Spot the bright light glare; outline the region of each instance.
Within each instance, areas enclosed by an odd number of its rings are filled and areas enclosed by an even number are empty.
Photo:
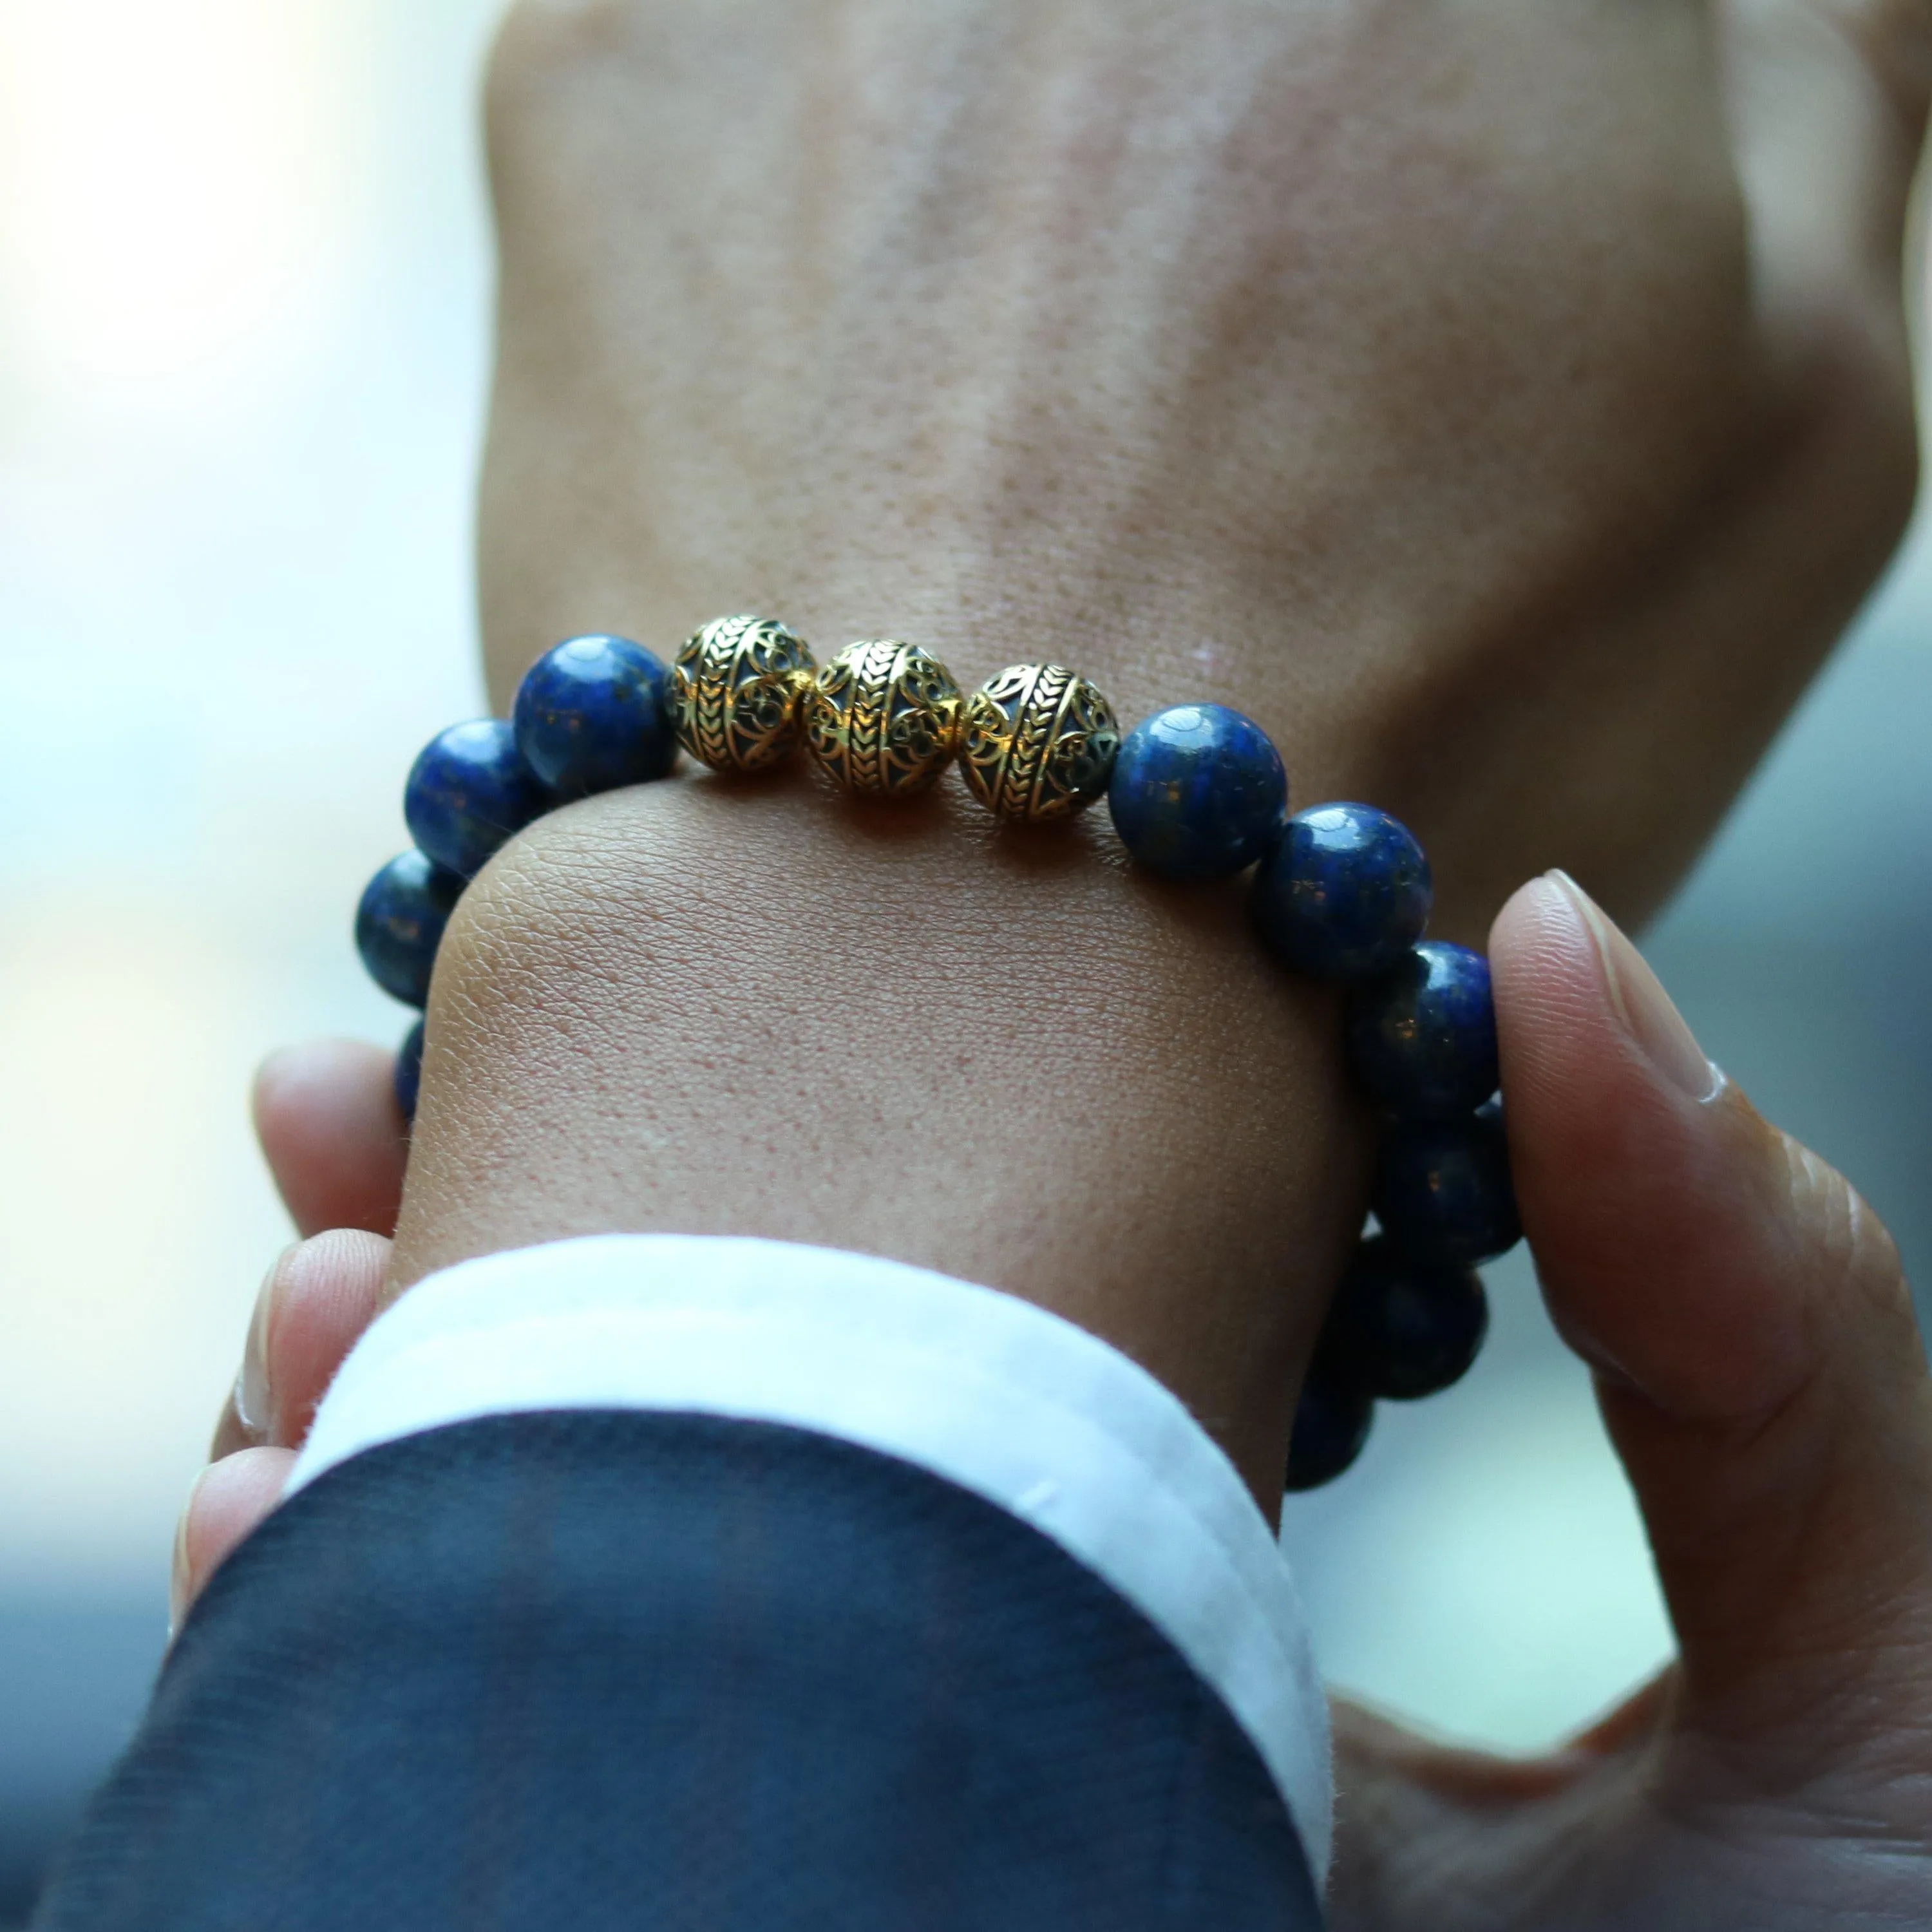
[[[157,379],[226,384],[303,351],[338,273],[354,210],[339,132],[349,40],[341,15],[362,10],[344,0],[0,0],[0,266],[16,384],[33,393],[153,406]]]

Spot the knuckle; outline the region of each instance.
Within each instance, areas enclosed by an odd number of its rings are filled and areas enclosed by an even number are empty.
[[[668,103],[718,93],[721,75],[742,71],[745,62],[765,69],[779,34],[797,25],[796,13],[777,0],[514,0],[494,40],[484,76],[484,121],[493,160],[533,142],[574,133],[584,119],[632,136],[650,131],[656,116]]]
[[[1888,284],[1845,333],[1835,363],[1835,384],[1844,418],[1859,442],[1875,500],[1887,507],[1892,520],[1902,530],[1916,497],[1920,466],[1914,380],[1901,304]]]
[[[517,0],[507,13],[499,32],[492,65],[512,75],[572,66],[579,60],[608,53],[620,39],[629,20],[645,10],[641,0]]]
[[[1912,358],[1897,290],[1886,285],[1835,289],[1809,303],[1802,316],[1792,316],[1792,353],[1782,409],[1784,463],[1819,487],[1824,517],[1820,534],[1858,571],[1860,584],[1889,557],[1910,523],[1918,494],[1921,460]]]
[[[486,67],[484,89],[484,122],[489,150],[495,159],[514,152],[524,130],[555,107],[568,108],[591,79],[620,52],[637,16],[649,10],[639,0],[515,0],[497,32]]]
[[[1927,0],[1826,0],[1825,14],[1857,49],[1898,112],[1908,136],[1916,145],[1921,135],[1929,104],[1932,104],[1932,4]]]
[[[1897,1245],[1880,1218],[1841,1173],[1808,1148],[1787,1136],[1782,1138],[1786,1167],[1786,1186],[1792,1215],[1810,1247],[1812,1265],[1834,1304],[1849,1297],[1871,1304],[1887,1315],[1912,1320],[1911,1299]]]

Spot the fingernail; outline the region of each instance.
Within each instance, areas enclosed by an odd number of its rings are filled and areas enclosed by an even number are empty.
[[[189,1581],[188,1567],[188,1526],[196,1499],[209,1471],[204,1469],[194,1483],[179,1514],[173,1547],[170,1588],[169,1642],[172,1642],[178,1630],[185,1613]]]
[[[270,1442],[274,1421],[273,1394],[268,1373],[268,1341],[282,1265],[298,1243],[284,1251],[266,1275],[260,1288],[244,1347],[244,1357],[233,1396],[237,1418],[244,1430],[260,1442]]]
[[[1718,1092],[1724,1077],[1702,1052],[1691,1030],[1656,976],[1632,943],[1568,874],[1555,870],[1545,876],[1568,898],[1590,936],[1600,965],[1611,1005],[1634,1042],[1664,1078],[1695,1102],[1707,1102]]]

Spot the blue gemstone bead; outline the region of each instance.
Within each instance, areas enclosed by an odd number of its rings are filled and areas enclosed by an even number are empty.
[[[419,850],[410,850],[388,862],[371,880],[361,898],[356,919],[356,943],[365,967],[378,985],[398,1000],[420,1008],[426,1003],[434,960],[448,916],[464,886],[461,878],[436,866]]]
[[[1317,1487],[1340,1476],[1356,1460],[1366,1442],[1373,1418],[1373,1401],[1365,1392],[1312,1374],[1302,1390],[1292,1426],[1286,1482],[1288,1492],[1300,1492]]]
[[[488,718],[453,726],[430,741],[416,760],[406,785],[404,816],[418,847],[439,863],[466,878],[473,876],[498,848],[554,802],[521,759],[510,724]]]
[[[1492,1113],[1480,1113],[1459,1122],[1417,1122],[1395,1126],[1383,1138],[1373,1198],[1374,1210],[1392,1248],[1417,1261],[1450,1265],[1468,1265],[1504,1252],[1520,1238],[1521,1232],[1501,1120]]]
[[[1391,1112],[1408,1118],[1452,1118],[1471,1112],[1495,1093],[1498,1079],[1497,1035],[1489,965],[1480,954],[1446,942],[1424,940],[1388,973],[1358,986],[1350,1000],[1346,1035],[1354,1070],[1371,1100]]]
[[[668,671],[656,656],[630,640],[602,634],[567,640],[548,652],[526,674],[516,696],[513,713],[515,741],[526,764],[541,782],[560,799],[572,799],[664,777],[671,768],[678,750],[668,707]]]
[[[1433,898],[1429,862],[1413,836],[1396,820],[1371,806],[1338,802],[1312,808],[1288,819],[1283,834],[1259,867],[1253,887],[1252,914],[1262,938],[1276,957],[1292,970],[1316,977],[1365,976],[1392,968],[1422,934]]]
[[[394,1090],[397,1102],[406,1121],[413,1122],[417,1108],[425,1033],[425,1022],[418,1018],[406,1037],[398,1054],[394,1078]]]
[[[1489,1323],[1486,1299],[1480,1279],[1470,1268],[1419,1264],[1401,1255],[1384,1237],[1364,1241],[1340,1289],[1325,1324],[1318,1355],[1324,1375],[1381,1399],[1414,1400],[1447,1389],[1466,1373],[1479,1353]]]
[[[1260,858],[1278,831],[1287,804],[1288,786],[1285,769],[1274,744],[1254,722],[1226,706],[1206,704],[1175,706],[1143,720],[1129,734],[1118,753],[1109,784],[1108,803],[1115,829],[1133,856],[1156,873],[1178,880],[1211,880],[1232,875]]]

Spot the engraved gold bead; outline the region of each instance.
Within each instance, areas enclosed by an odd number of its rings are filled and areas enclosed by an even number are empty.
[[[671,673],[671,718],[679,742],[691,756],[716,770],[754,771],[772,765],[788,755],[800,738],[801,703],[815,668],[808,646],[782,622],[751,615],[716,619],[696,633],[678,652]]]
[[[874,640],[851,644],[817,672],[803,699],[806,746],[815,763],[838,784],[855,792],[902,796],[926,789],[938,778],[958,751],[964,703],[957,684],[943,664],[922,647],[896,640]]]
[[[980,802],[1001,817],[1040,821],[1070,815],[1090,804],[1106,787],[1120,740],[1112,705],[1096,686],[1062,667],[1048,664],[1010,666],[972,694],[966,701],[960,765],[969,787]]]

